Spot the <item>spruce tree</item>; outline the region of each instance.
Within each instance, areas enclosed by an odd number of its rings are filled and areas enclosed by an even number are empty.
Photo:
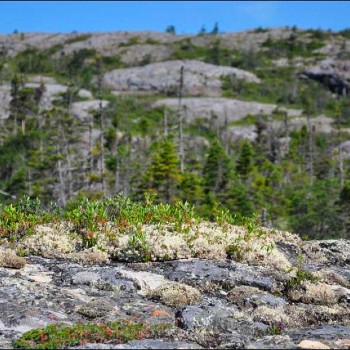
[[[183,175],[182,180],[180,186],[180,195],[182,200],[185,201],[189,202],[196,205],[201,204],[204,198],[204,195],[202,183],[202,179],[196,174],[192,172],[185,172]]]
[[[203,172],[204,187],[206,195],[212,194],[219,195],[225,194],[226,191],[229,187],[230,181],[233,177],[233,169],[231,161],[221,143],[216,139],[215,139],[210,146]]]
[[[254,163],[253,164],[254,158],[253,160],[254,152],[253,147],[249,141],[244,141],[241,146],[240,154],[238,160],[237,159],[236,169],[237,173],[242,179],[246,180],[250,172],[252,171]]]
[[[164,201],[168,203],[174,202],[178,197],[178,187],[182,178],[179,166],[179,159],[176,153],[175,147],[170,139],[164,139],[159,145],[157,152],[153,154],[150,165],[148,168],[141,184],[141,189],[147,191],[152,190],[157,192],[159,201]]]

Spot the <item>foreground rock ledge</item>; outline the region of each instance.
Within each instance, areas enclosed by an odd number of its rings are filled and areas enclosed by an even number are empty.
[[[78,347],[87,349],[170,348],[192,349],[204,347],[219,348],[324,348],[348,349],[350,342],[350,267],[349,241],[315,241],[301,243],[305,261],[303,268],[317,278],[316,282],[302,281],[298,284],[296,280],[270,266],[255,265],[237,262],[232,260],[186,259],[164,262],[142,263],[110,263],[87,267],[61,259],[47,259],[36,256],[26,257],[26,266],[19,269],[0,267],[0,348],[11,348],[12,341],[17,339],[26,331],[59,322],[69,325],[94,321],[105,322],[126,319],[137,322],[173,324],[174,328],[164,339],[148,339],[135,341],[120,345],[114,344],[88,344]],[[280,243],[277,248],[290,260],[291,264],[295,264],[295,252],[292,244]]]

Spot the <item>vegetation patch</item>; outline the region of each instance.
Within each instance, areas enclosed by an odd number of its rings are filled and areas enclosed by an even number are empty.
[[[61,349],[73,346],[82,346],[88,343],[105,343],[109,341],[113,341],[113,343],[120,344],[135,340],[159,337],[171,326],[167,324],[157,325],[148,325],[141,323],[134,323],[126,320],[116,322],[77,324],[73,326],[67,326],[61,323],[50,325],[42,329],[37,329],[29,331],[23,334],[18,340],[13,342],[14,348],[23,349]]]
[[[122,195],[102,200],[92,200],[84,199],[73,204],[65,211],[51,213],[42,209],[31,214],[29,224],[25,227],[20,226],[21,234],[14,235],[12,230],[18,230],[18,216],[13,214],[10,218],[3,216],[0,225],[4,240],[14,241],[24,254],[35,254],[50,258],[64,258],[85,264],[98,264],[107,262],[109,258],[125,261],[161,261],[192,257],[212,259],[222,259],[229,258],[246,262],[268,264],[280,269],[288,269],[290,265],[284,255],[276,251],[274,241],[278,234],[261,228],[254,219],[246,219],[243,226],[234,226],[235,218],[228,210],[215,206],[213,212],[215,223],[205,221],[196,214],[194,206],[186,202],[178,201],[173,204],[154,203],[154,196],[148,194],[144,202],[134,202]],[[19,207],[11,205],[4,206],[2,214],[9,211],[8,207],[16,213]],[[26,216],[22,213],[21,217],[26,223]]]
[[[0,248],[0,265],[1,267],[14,268],[19,269],[24,267],[26,263],[25,259],[22,257],[18,256],[14,250],[10,249],[4,249]]]
[[[185,284],[174,282],[169,282],[151,291],[148,296],[155,299],[160,301],[162,303],[171,307],[183,307],[183,306],[195,304],[201,301],[202,296],[198,290],[192,287]]]
[[[76,42],[79,42],[84,41],[90,38],[91,36],[91,34],[79,34],[81,35],[77,35],[70,39],[66,40],[65,44],[72,44]]]
[[[311,39],[301,38],[296,34],[292,33],[288,39],[272,39],[269,37],[262,45],[263,47],[268,48],[271,57],[285,57],[292,58],[298,56],[305,57],[309,57],[314,55],[313,51],[322,47],[325,45],[324,38],[316,35],[312,33],[313,35]]]

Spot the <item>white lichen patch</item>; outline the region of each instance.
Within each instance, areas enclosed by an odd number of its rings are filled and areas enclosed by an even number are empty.
[[[319,305],[311,304],[293,303],[285,306],[285,313],[289,316],[290,320],[289,327],[307,327],[312,325],[314,326],[318,324],[326,322],[329,324],[335,324],[350,325],[350,311],[348,307],[336,304],[331,306]]]
[[[289,270],[293,267],[284,254],[276,248],[275,240],[280,240],[287,235],[290,241],[300,242],[292,234],[263,229],[248,233],[244,227],[227,224],[220,225],[216,223],[204,222],[197,223],[193,221],[190,225],[181,229],[173,224],[164,225],[146,224],[133,227],[122,233],[116,228],[110,228],[107,233],[102,231],[96,233],[97,246],[108,252],[111,258],[124,261],[159,261],[194,258],[211,259],[224,259],[229,258],[250,264],[258,264],[268,266],[284,272]]]
[[[25,249],[29,254],[33,254],[40,255],[47,258],[61,258],[70,253],[74,253],[78,237],[70,232],[68,228],[65,224],[60,224],[56,225],[40,225],[36,226],[34,230],[34,234],[25,238],[20,246]]]
[[[337,284],[346,288],[350,288],[350,282],[342,276],[334,271],[329,269],[321,269],[315,273],[315,277],[316,275],[320,280],[321,281],[330,284]]]
[[[10,249],[4,249],[0,248],[0,265],[1,267],[14,268],[19,269],[24,267],[26,263],[26,260],[22,257],[17,256],[16,252],[14,250]]]
[[[134,262],[141,261],[162,261],[193,258],[210,259],[231,259],[250,264],[266,266],[284,272],[292,270],[292,266],[283,252],[277,249],[275,242],[287,237],[292,244],[298,244],[300,240],[290,233],[257,228],[249,232],[246,228],[225,223],[221,225],[205,221],[197,222],[193,221],[186,225],[170,224],[161,225],[147,224],[129,227],[121,232],[114,223],[107,223],[100,227],[94,232],[75,234],[67,223],[36,226],[33,234],[24,239],[20,246],[28,253],[50,258],[65,258],[83,264],[99,264],[108,262],[108,258],[124,261]],[[76,247],[81,249],[89,238],[93,243],[93,247],[82,251],[76,251]]]
[[[258,306],[254,311],[252,315],[254,321],[257,322],[262,322],[270,325],[274,325],[276,322],[284,325],[288,325],[290,323],[290,319],[288,315],[285,314],[283,310],[270,308],[266,306]]]
[[[88,249],[85,249],[79,252],[70,253],[68,256],[68,259],[80,264],[85,265],[90,265],[103,264],[108,262],[109,261],[108,257],[109,257],[108,253],[104,251],[102,251],[96,246],[93,247]]]
[[[297,302],[302,302],[306,304],[333,305],[337,303],[340,295],[336,293],[330,286],[324,283],[320,282],[316,283],[312,283],[306,280],[301,282],[301,284],[293,288],[288,292],[288,296],[289,300]]]
[[[202,299],[202,295],[197,289],[182,283],[174,282],[168,282],[152,290],[148,293],[148,297],[153,298],[158,300],[162,303],[168,306],[173,307],[181,307],[198,303]]]
[[[249,286],[237,286],[233,288],[232,288],[228,295],[228,299],[233,303],[240,306],[241,307],[245,305],[245,300],[255,294],[268,294],[258,288]]]

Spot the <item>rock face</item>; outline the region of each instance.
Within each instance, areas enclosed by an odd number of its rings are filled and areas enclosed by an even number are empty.
[[[132,92],[136,91],[159,92],[176,95],[178,90],[180,75],[180,70],[183,65],[184,69],[184,93],[193,96],[203,95],[216,96],[221,95],[221,82],[220,77],[226,75],[231,75],[238,79],[243,79],[252,82],[257,82],[261,81],[253,74],[236,68],[230,67],[218,66],[194,60],[172,61],[153,63],[146,66],[114,70],[105,74],[104,77],[105,83],[109,85],[114,91],[125,91]]]
[[[129,64],[137,62],[142,58],[142,52],[151,55],[151,59],[156,61],[167,59],[175,48],[169,47],[169,44],[180,43],[185,40],[191,40],[193,45],[206,46],[212,45],[219,38],[222,43],[225,47],[246,50],[257,49],[269,36],[274,39],[283,38],[287,38],[291,33],[291,29],[283,28],[272,28],[267,32],[246,31],[240,32],[224,33],[213,36],[183,35],[174,35],[169,33],[150,31],[144,31],[140,32],[136,31],[100,32],[72,33],[26,33],[7,35],[0,35],[0,47],[7,47],[8,55],[13,56],[20,52],[29,49],[34,49],[45,50],[57,45],[59,54],[62,50],[67,54],[86,48],[93,49],[102,54],[108,56],[118,55],[121,56],[122,61]],[[132,47],[133,55],[130,55],[126,49]]]
[[[307,119],[303,114],[302,109],[293,109],[281,108],[274,104],[251,102],[225,98],[216,98],[195,97],[191,98],[185,98],[181,101],[184,108],[185,119],[188,124],[197,120],[204,120],[211,128],[225,128],[224,134],[227,140],[235,141],[239,139],[248,139],[252,141],[256,140],[257,136],[257,125],[231,125],[240,121],[248,116],[269,116],[275,113],[286,113],[288,117],[288,126],[289,130],[300,130],[303,126],[307,126]],[[311,125],[317,133],[330,133],[334,130],[332,126],[334,119],[321,115],[311,119]],[[174,98],[168,98],[166,99],[161,99],[154,103],[154,107],[164,106],[177,111],[178,107],[178,99]],[[285,122],[274,120],[266,123],[265,128],[265,132],[281,132],[285,127]]]
[[[268,266],[249,264],[232,260],[186,259],[164,262],[142,263],[124,263],[114,262],[89,267],[63,260],[50,259],[34,256],[27,257],[25,266],[16,270],[6,267],[0,267],[0,348],[11,348],[11,342],[30,329],[44,327],[49,324],[60,322],[70,325],[93,321],[100,322],[126,320],[156,324],[168,323],[173,325],[172,331],[161,339],[148,339],[133,341],[123,345],[109,344],[86,344],[78,347],[87,349],[170,348],[243,348],[247,349],[316,348],[348,349],[350,335],[350,249],[347,241],[304,241],[291,239],[288,244],[280,244],[276,249],[294,264],[292,271],[285,271]],[[302,267],[295,266],[297,248],[304,254],[304,262]],[[301,270],[304,276],[298,281]],[[312,273],[314,280],[307,278]]]
[[[341,144],[336,147],[333,151],[336,155],[341,157],[345,159],[350,159],[350,140],[348,140],[341,143]]]
[[[235,122],[240,120],[249,115],[271,115],[276,109],[278,105],[264,103],[250,102],[226,98],[184,98],[182,101],[182,105],[184,106],[187,122],[191,122],[197,119],[203,119],[212,120],[218,124],[222,125],[226,122]],[[160,99],[154,105],[155,107],[160,106],[165,106],[177,110],[178,106],[178,99],[174,98]],[[302,115],[302,110],[280,108],[281,111],[285,111],[291,117],[296,117]]]
[[[45,89],[40,102],[40,110],[48,110],[54,107],[54,102],[60,99],[62,95],[67,92],[67,85],[58,84],[53,78],[42,76],[33,76],[29,82],[25,83],[25,86],[34,89],[39,88],[41,83],[44,83]],[[91,92],[85,89],[80,89],[77,94],[79,97],[84,99],[84,101],[74,102],[72,104],[72,114],[76,117],[82,120],[87,120],[91,118],[91,112],[95,111],[99,109],[99,100],[94,100]],[[10,105],[11,97],[10,92],[11,88],[9,84],[0,85],[0,119],[8,119],[10,112]],[[109,102],[102,99],[102,108],[106,108]]]
[[[333,92],[339,94],[350,94],[350,64],[349,60],[344,60],[328,59],[322,61],[316,65],[309,68],[304,71],[304,73],[307,77],[315,80],[320,82],[329,88]]]

